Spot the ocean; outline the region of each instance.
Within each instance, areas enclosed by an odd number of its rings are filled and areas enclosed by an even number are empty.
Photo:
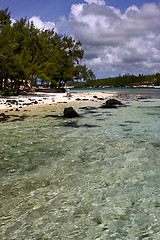
[[[54,110],[47,110],[27,116],[15,119],[12,118],[5,122],[0,122],[1,135],[0,152],[0,195],[1,214],[0,219],[1,223],[0,240],[7,240],[107,240],[160,240],[160,126],[160,89],[112,89],[108,91],[118,92],[119,98],[124,105],[114,109],[104,109],[90,102],[83,106],[76,103],[75,107],[81,117],[73,119],[66,119],[56,116]]]

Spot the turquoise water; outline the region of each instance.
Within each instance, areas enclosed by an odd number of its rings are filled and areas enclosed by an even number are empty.
[[[139,95],[142,97],[153,98],[160,98],[160,88],[148,87],[116,87],[107,87],[103,88],[72,88],[68,89],[68,91],[73,92],[102,92],[102,91],[106,92],[110,92],[117,93],[129,96],[129,97],[133,97]]]
[[[23,121],[14,121],[0,122],[1,133],[0,156],[0,163],[1,183],[0,187],[1,201],[1,223],[0,240],[37,240],[60,239],[65,240],[72,239],[121,240],[139,240],[143,239],[154,240],[160,239],[160,194],[159,190],[160,178],[160,130],[159,126],[160,116],[160,99],[127,100],[123,100],[126,106],[115,109],[104,109],[95,107],[93,103],[88,103],[86,108],[75,106],[82,117],[68,120],[58,117],[51,116],[51,112],[46,110],[43,114],[24,117]]]

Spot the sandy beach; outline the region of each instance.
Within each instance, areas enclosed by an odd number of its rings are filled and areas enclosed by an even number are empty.
[[[64,106],[72,105],[73,104],[78,103],[78,105],[81,105],[90,102],[90,103],[99,104],[103,101],[103,102],[108,99],[116,96],[118,94],[116,94],[112,92],[80,92],[75,92],[67,93],[69,92],[63,93],[43,93],[36,92],[32,93],[28,93],[27,95],[23,95],[6,97],[0,96],[0,113],[6,112],[9,111],[24,111],[25,109],[37,111],[41,109],[39,108],[45,108],[49,106],[60,106],[60,104]]]

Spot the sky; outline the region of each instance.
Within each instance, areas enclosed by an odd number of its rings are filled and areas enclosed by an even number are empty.
[[[153,1],[151,0],[0,0],[0,9],[4,9],[8,7],[13,21],[19,20],[20,18],[25,17],[30,21],[32,20],[37,28],[46,29],[50,29],[54,28],[56,33],[70,35],[78,41],[81,40],[84,51],[84,56],[82,64],[84,63],[93,70],[97,78],[111,77],[126,74],[152,74],[160,71],[160,0]]]

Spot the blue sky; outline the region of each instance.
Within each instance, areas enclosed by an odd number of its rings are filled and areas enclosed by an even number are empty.
[[[24,0],[0,0],[0,9],[4,9],[8,7],[11,14],[11,19],[18,20],[22,17],[27,17],[28,20],[33,20],[36,27],[43,28],[53,28],[59,33],[66,33],[81,41],[85,52],[84,61],[88,67],[93,69],[97,77],[114,76],[126,73],[137,74],[142,73],[147,74],[151,74],[156,72],[160,72],[160,0],[155,1],[143,0],[107,0],[109,1],[101,0]]]
[[[33,16],[40,16],[43,21],[58,21],[59,17],[64,15],[68,18],[72,4],[81,4],[85,2],[86,1],[80,0],[0,0],[0,9],[5,9],[3,8],[9,7],[9,9],[11,13],[11,17],[16,20],[18,20],[22,17],[26,17],[30,18]],[[138,6],[139,7],[148,2],[153,2],[157,3],[160,2],[160,1],[144,0],[109,0],[105,1],[107,5],[113,6],[117,8],[121,9],[121,11],[125,11],[129,6],[134,5]]]

